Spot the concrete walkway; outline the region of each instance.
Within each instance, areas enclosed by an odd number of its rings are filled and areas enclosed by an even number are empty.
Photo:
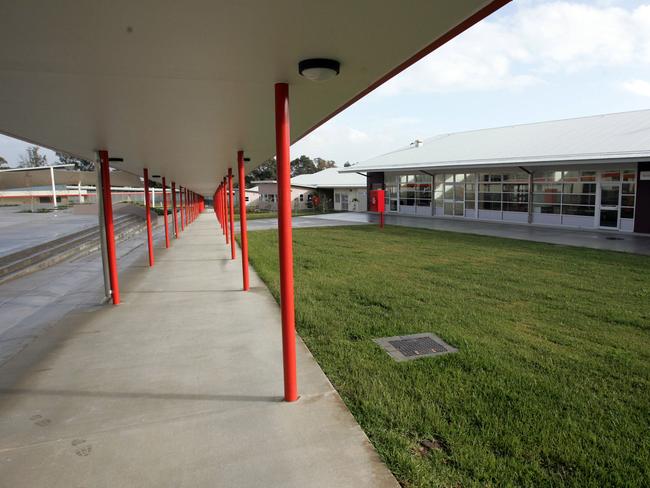
[[[646,235],[594,230],[582,230],[535,225],[493,222],[460,220],[448,218],[430,218],[387,214],[384,221],[388,225],[394,225],[490,236],[588,248],[650,255],[650,235]],[[305,217],[293,217],[294,228],[342,225],[356,225],[378,222],[378,216],[374,214],[355,212]],[[249,230],[258,230],[278,227],[276,219],[257,220],[253,226],[253,220],[249,225]]]
[[[3,319],[0,323],[0,367],[50,327],[74,310],[82,311],[100,307],[104,298],[104,291],[101,256],[99,250],[89,254],[68,260],[19,278],[0,284],[0,315]],[[146,233],[142,232],[126,240],[116,243],[119,273],[125,272],[132,264],[140,265],[147,255]],[[164,230],[159,226],[154,229],[155,254],[164,250]]]
[[[22,487],[398,487],[396,483],[304,345],[298,342],[298,360],[300,400],[292,405],[282,402],[282,379],[279,307],[253,271],[250,293],[241,292],[241,264],[231,260],[211,212],[204,213],[169,250],[157,252],[155,268],[149,269],[143,261],[121,274],[122,305],[72,312],[0,368],[0,486]]]
[[[292,218],[292,224],[294,228],[326,227],[352,225],[367,225],[369,221],[366,213],[327,213],[325,214],[318,214],[306,216],[298,216]],[[269,218],[267,219],[256,219],[247,221],[247,227],[249,231],[275,229],[277,228],[278,222],[277,218]],[[237,221],[237,230],[239,230],[239,222]]]
[[[607,231],[589,230],[583,230],[536,225],[478,221],[471,221],[440,218],[430,218],[386,215],[385,222],[390,225],[395,225],[474,234],[563,245],[650,255],[650,236]],[[373,219],[377,216],[373,215]]]

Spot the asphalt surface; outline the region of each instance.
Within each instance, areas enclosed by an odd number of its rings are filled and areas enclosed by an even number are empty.
[[[77,215],[72,213],[71,208],[44,213],[32,213],[20,212],[26,208],[16,206],[14,207],[0,207],[0,256],[6,255],[50,241],[66,235],[97,226],[98,219],[97,215]]]

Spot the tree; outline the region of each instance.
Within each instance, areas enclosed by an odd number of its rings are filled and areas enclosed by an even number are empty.
[[[291,161],[290,166],[290,172],[292,177],[304,174],[312,174],[318,171],[318,170],[313,160],[307,156],[301,155],[300,157]]]
[[[312,159],[302,154],[300,157],[295,159],[290,162],[290,176],[292,177],[303,174],[310,174],[315,173],[323,169],[336,167],[335,161],[326,160],[319,158]],[[265,181],[269,180],[273,181],[277,180],[277,163],[275,159],[271,159],[266,161],[249,173],[246,177],[246,183],[249,187],[253,181]]]
[[[26,155],[21,155],[20,160],[19,167],[25,168],[29,168],[47,166],[47,159],[45,155],[40,154],[40,148],[37,146],[31,146],[26,149]]]
[[[0,170],[7,169],[11,168],[10,167],[9,164],[6,160],[6,159],[0,156]]]
[[[345,164],[344,162],[344,167],[350,167],[351,165],[352,164],[348,161],[347,160]]]
[[[277,180],[277,164],[275,159],[269,159],[256,168],[247,175],[246,175],[245,179],[247,186],[250,186],[253,181]]]
[[[314,162],[318,171],[322,170],[336,167],[336,165],[335,161],[331,160],[326,160],[322,158],[316,157],[318,158],[314,158]]]
[[[61,164],[74,164],[76,169],[82,171],[95,171],[95,166],[94,162],[78,158],[62,152],[56,152],[56,156]]]

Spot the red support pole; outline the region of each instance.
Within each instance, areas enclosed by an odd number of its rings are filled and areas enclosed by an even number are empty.
[[[165,244],[166,248],[170,248],[169,227],[168,222],[168,218],[167,211],[168,213],[167,197],[166,182],[166,178],[162,176],[162,190],[163,206],[164,222],[165,240]]]
[[[143,172],[144,182],[145,204],[146,213],[147,235],[148,246],[149,256],[149,265],[151,268],[154,264],[154,255],[153,242],[152,231],[150,197],[149,190],[148,169],[144,167]]]
[[[234,234],[234,198],[233,185],[232,168],[228,168],[228,182],[229,204],[230,227],[231,241],[231,259],[235,260],[236,256],[236,244]]]
[[[220,204],[220,186],[219,184],[215,193],[215,197],[214,204],[215,210],[220,227],[221,225]]]
[[[230,240],[228,226],[229,226],[228,217],[227,193],[227,181],[224,176],[223,183],[223,198],[224,218],[225,230],[226,244],[229,244]]]
[[[223,182],[220,186],[219,201],[221,219],[222,233],[224,236],[226,232],[225,212],[224,211],[224,191]]]
[[[221,183],[219,186],[218,199],[219,219],[221,227],[222,233],[222,235],[225,235],[224,217],[223,212],[223,187]]]
[[[173,215],[173,219],[174,233],[176,240],[178,237],[178,227],[177,214],[176,195],[176,191],[175,182],[172,181],[171,188],[172,205]]]
[[[179,218],[181,225],[181,231],[184,231],[184,227],[185,227],[184,223],[183,214],[183,187],[179,185]]]
[[[185,223],[186,227],[189,227],[190,223],[189,214],[189,192],[187,188],[184,188],[184,207]]]
[[[275,88],[275,114],[278,202],[278,218],[279,252],[282,329],[283,359],[284,373],[284,397],[286,402],[292,402],[298,400],[296,360],[295,314],[294,299],[292,231],[291,191],[290,172],[290,132],[289,109],[289,92],[287,83],[276,83]]]
[[[218,189],[217,187],[213,196],[213,207],[215,214],[216,217],[219,223],[218,206],[217,202],[218,194]]]
[[[187,223],[185,219],[185,214],[184,210],[186,202],[185,199],[185,189],[181,186],[180,193],[180,216],[183,232],[187,224]]]
[[[239,197],[240,230],[240,234],[242,257],[243,290],[248,292],[249,288],[249,276],[248,257],[247,234],[246,198],[245,195],[245,178],[244,155],[243,151],[238,151],[237,155],[238,167]]]
[[[115,242],[111,190],[109,160],[107,151],[99,151],[101,176],[102,182],[102,197],[106,235],[106,243],[108,258],[109,276],[111,288],[111,293],[113,304],[117,306],[120,302],[119,285],[116,256],[116,247]]]

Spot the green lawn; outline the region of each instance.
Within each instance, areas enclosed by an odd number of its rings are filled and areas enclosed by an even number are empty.
[[[648,486],[650,473],[650,257],[494,238],[397,227],[357,226],[294,230],[297,330],[389,467],[404,486]],[[432,331],[460,349],[458,354],[397,363],[372,342],[372,338]],[[277,237],[275,230],[249,233],[250,261],[275,295],[279,296]],[[432,450],[420,448],[420,440],[436,440]]]
[[[277,211],[253,211],[247,210],[247,220],[252,220],[273,218],[277,218]],[[296,210],[292,211],[292,216],[306,216],[310,215],[321,214],[322,212],[309,209],[304,210]],[[239,221],[239,214],[236,208],[235,215],[235,221]]]

